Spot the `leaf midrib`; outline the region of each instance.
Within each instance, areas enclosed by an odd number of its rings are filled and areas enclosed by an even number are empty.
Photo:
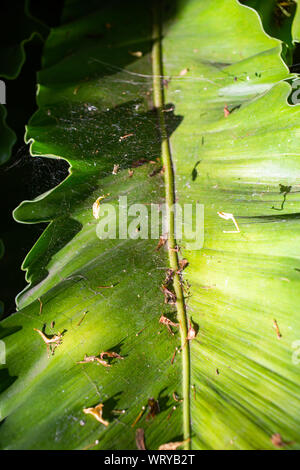
[[[190,450],[191,427],[190,404],[190,359],[189,342],[187,339],[187,319],[184,295],[179,274],[179,267],[178,252],[176,251],[175,228],[175,214],[172,207],[175,202],[175,193],[174,172],[171,152],[169,140],[167,134],[163,109],[165,102],[163,85],[162,81],[163,75],[161,33],[161,6],[159,1],[156,1],[153,10],[153,36],[152,59],[153,81],[153,102],[158,114],[158,118],[161,137],[161,152],[164,171],[165,193],[167,212],[168,252],[170,267],[174,273],[173,284],[176,300],[177,317],[180,325],[179,329],[180,331],[182,358],[182,386],[183,408],[183,433],[185,442],[183,446],[185,450]]]

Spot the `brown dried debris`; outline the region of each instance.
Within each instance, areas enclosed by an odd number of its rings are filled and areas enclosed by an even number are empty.
[[[115,175],[118,173],[120,166],[119,164],[114,164],[113,171],[112,169],[112,174]]]
[[[145,441],[145,436],[144,429],[142,428],[138,428],[136,431],[136,437],[135,435],[136,441],[136,445],[139,451],[140,450],[146,450]]]
[[[113,352],[107,351],[109,352],[102,352],[100,353],[100,357],[101,359],[105,356],[112,358],[124,359],[124,357],[115,352],[111,351]]]
[[[162,174],[163,170],[163,167],[161,166],[159,167],[154,169],[149,175],[149,177],[152,177],[157,175],[158,174]]]
[[[149,411],[146,418],[146,421],[149,421],[151,417],[153,420],[160,411],[159,402],[152,397],[148,399],[148,403]]]
[[[184,258],[180,260],[179,261],[179,268],[178,273],[183,271],[189,264],[188,260]]]
[[[77,324],[77,326],[80,326],[86,315],[87,315],[88,311],[85,311],[83,314],[83,315]]]
[[[276,331],[277,337],[279,339],[281,339],[282,335],[279,329],[279,327],[277,322],[274,318],[273,321],[273,325]]]
[[[224,116],[225,118],[229,116],[230,112],[226,104],[224,107]]]
[[[159,239],[158,243],[155,249],[155,251],[159,251],[160,248],[165,245],[167,241],[167,237],[163,235],[161,235]]]
[[[169,248],[170,251],[173,251],[178,253],[181,252],[181,249],[177,244],[174,248],[170,247]]]
[[[176,392],[173,392],[172,396],[173,396],[174,401],[179,402],[179,403],[183,402],[183,399],[180,399],[178,395],[177,396]]]
[[[127,134],[123,136],[122,135],[119,139],[120,142],[127,139],[128,138],[135,135],[133,134],[135,133],[130,133],[128,134]]]
[[[134,427],[136,425],[143,415],[146,408],[147,407],[143,406],[137,417],[131,425],[131,427]]]
[[[133,57],[141,58],[143,56],[143,52],[141,51],[128,51],[130,55],[135,56]]]
[[[166,271],[166,276],[164,281],[164,285],[167,286],[168,286],[168,284],[172,283],[174,278],[174,271],[170,268],[169,267]]]
[[[160,323],[166,326],[167,326],[168,330],[170,333],[170,334],[174,336],[174,334],[171,328],[171,326],[175,327],[179,327],[179,324],[177,323],[172,322],[172,321],[163,315],[162,314],[159,320],[159,324]]]
[[[158,450],[177,450],[177,448],[182,446],[184,444],[190,440],[191,439],[187,439],[183,441],[171,442],[167,443],[160,446],[159,446]]]
[[[143,165],[143,164],[148,163],[148,160],[146,159],[142,159],[144,158],[140,159],[131,163],[132,168],[136,168]]]
[[[93,214],[94,218],[99,219],[100,215],[100,203],[103,199],[107,198],[110,194],[108,192],[108,194],[100,196],[99,196],[93,204],[92,209]]]
[[[102,424],[107,427],[109,424],[109,422],[103,419],[102,415],[103,413],[103,409],[104,405],[101,403],[97,405],[97,406],[89,408],[83,409],[83,412],[86,414],[90,414],[98,421]]]
[[[174,405],[171,410],[167,418],[168,421],[171,417],[174,411],[177,409],[175,405]]]
[[[97,356],[93,355],[94,356],[89,356],[85,355],[83,360],[75,363],[80,364],[96,362],[106,367],[111,367],[110,363],[109,365],[105,360],[103,360]]]
[[[145,327],[143,328],[136,333],[136,336],[138,336],[147,328]]]
[[[188,341],[192,340],[196,337],[198,332],[196,328],[194,328],[194,326],[192,324],[191,320],[189,320],[189,328],[187,334],[186,340]]]
[[[280,433],[276,433],[271,436],[271,441],[274,446],[278,448],[282,448],[286,446],[288,446],[294,444],[294,441],[291,441],[287,442],[283,441],[282,437]]]
[[[85,355],[83,360],[82,361],[78,361],[77,364],[81,364],[88,363],[96,362],[106,367],[111,367],[111,365],[106,361],[102,358],[105,356],[112,358],[124,359],[125,358],[121,356],[115,352],[101,352],[99,355],[100,357],[94,355],[90,356]]]
[[[41,330],[34,328],[34,331],[38,332],[41,337],[47,346],[48,359],[50,356],[50,352],[53,356],[57,346],[61,344],[62,340],[62,333],[59,333],[59,332],[50,337],[50,338],[45,335]]]
[[[189,68],[185,68],[181,70],[179,74],[179,76],[184,76],[189,70]]]
[[[178,348],[176,347],[174,351],[173,355],[171,359],[171,365],[173,365],[175,358],[177,351],[178,353]]]
[[[175,293],[174,293],[167,288],[163,283],[161,286],[161,289],[164,295],[165,300],[165,304],[172,304],[172,305],[176,303],[176,297]]]

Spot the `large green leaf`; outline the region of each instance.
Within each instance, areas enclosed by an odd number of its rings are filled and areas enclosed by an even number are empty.
[[[26,223],[51,222],[24,262],[29,286],[18,298],[19,312],[2,322],[0,333],[7,347],[7,365],[0,371],[3,376],[0,437],[2,449],[61,449],[86,448],[99,441],[95,449],[135,449],[135,418],[151,396],[159,401],[161,413],[147,421],[145,411],[138,425],[145,429],[147,448],[154,449],[166,442],[186,438],[191,420],[191,447],[198,449],[232,449],[274,448],[270,437],[277,432],[288,445],[299,447],[299,367],[293,359],[293,345],[300,335],[297,314],[299,275],[298,157],[299,107],[286,104],[291,86],[282,80],[292,77],[281,58],[281,42],[264,34],[257,12],[233,0],[182,0],[163,13],[165,21],[162,43],[162,65],[159,60],[160,46],[156,40],[151,58],[153,26],[152,11],[141,2],[119,2],[97,9],[92,1],[87,9],[75,1],[67,2],[65,16],[75,7],[73,20],[53,30],[46,44],[43,69],[39,75],[38,110],[26,130],[33,154],[67,159],[71,165],[70,176],[58,187],[33,201],[24,201],[15,211],[15,219]],[[205,204],[205,242],[201,251],[182,250],[189,263],[185,274],[192,287],[187,313],[199,327],[199,334],[191,343],[190,362],[182,361],[179,353],[171,365],[172,352],[181,344],[177,332],[173,338],[158,322],[162,313],[173,318],[174,308],[164,304],[160,288],[168,265],[167,250],[154,251],[158,240],[99,240],[91,208],[97,197],[108,193],[107,202],[117,205],[120,196],[128,196],[128,203],[158,203],[164,200],[163,176],[149,177],[155,166],[150,162],[161,155],[167,161],[168,151],[157,126],[165,121],[170,141],[175,172],[176,197],[181,204],[193,201]],[[94,355],[110,349],[124,356],[124,360],[114,359],[111,369],[92,364],[76,364],[85,354]],[[49,360],[41,337],[32,329],[44,327],[48,335],[65,330],[63,340]],[[165,109],[152,110],[152,87],[157,100],[161,71],[169,80],[165,87]],[[111,422],[106,428],[82,409],[104,403],[104,418]],[[218,216],[219,212],[233,213],[241,232],[231,233],[233,223]],[[140,159],[146,162],[130,176],[127,169]],[[173,392],[185,397],[184,403],[174,402]],[[120,164],[120,172],[112,175],[114,164]],[[167,199],[170,173],[166,168]],[[276,336],[275,319],[283,337]],[[125,410],[124,415],[113,414],[114,409]],[[187,389],[188,378],[189,367],[191,388]]]

